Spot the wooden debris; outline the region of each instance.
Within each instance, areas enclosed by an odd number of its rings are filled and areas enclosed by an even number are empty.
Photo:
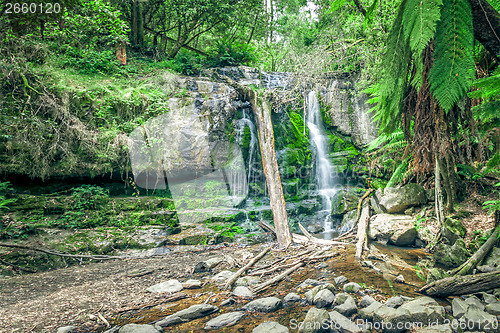
[[[430,284],[426,285],[419,290],[420,293],[432,296],[446,297],[452,295],[462,295],[473,294],[482,291],[498,288],[500,287],[500,271],[496,271],[492,272],[473,275],[460,276],[454,276],[435,281]]]
[[[363,205],[361,216],[359,221],[358,228],[357,236],[358,240],[356,244],[356,250],[355,257],[360,260],[364,249],[367,249],[367,231],[370,218],[369,209],[370,211],[369,204]]]
[[[247,264],[243,267],[238,270],[226,283],[224,289],[229,289],[239,276],[240,276],[256,263],[263,257],[267,254],[267,252],[275,245],[271,245],[262,251]]]

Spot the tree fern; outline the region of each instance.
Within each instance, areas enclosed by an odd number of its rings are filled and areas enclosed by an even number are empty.
[[[400,165],[395,170],[386,186],[388,187],[392,187],[397,184],[403,182],[406,176],[409,171],[409,157],[406,158],[406,159],[402,161]]]
[[[443,8],[441,12],[441,19],[438,24],[435,39],[434,62],[429,74],[430,90],[442,108],[446,111],[450,110],[456,102],[462,98],[470,88],[475,74],[475,69],[473,55],[473,34],[472,17],[470,5],[467,0],[443,0]]]

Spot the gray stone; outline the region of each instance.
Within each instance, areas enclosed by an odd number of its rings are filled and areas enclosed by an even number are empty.
[[[310,290],[305,293],[306,301],[310,304],[314,304],[314,299],[317,293],[322,290],[327,289],[331,291],[333,294],[335,291],[335,287],[331,284],[326,284],[317,286]]]
[[[482,295],[483,301],[487,304],[496,303],[497,301],[496,297],[494,295],[483,292]]]
[[[319,269],[327,268],[328,266],[329,265],[325,262],[324,262],[322,263],[321,263],[314,268]]]
[[[139,324],[127,324],[120,328],[118,332],[121,333],[159,333],[159,332],[155,327],[151,325]]]
[[[374,265],[372,261],[368,260],[361,262],[361,266],[371,268],[377,272],[379,273],[382,271]]]
[[[466,298],[465,301],[469,306],[473,306],[483,311],[484,311],[485,307],[485,305],[480,301],[478,297],[474,296],[470,296]]]
[[[234,273],[230,271],[226,270],[220,272],[211,278],[213,280],[218,283],[221,284],[225,283],[228,279],[232,277]]]
[[[330,324],[330,318],[329,314],[326,310],[322,309],[318,309],[313,307],[309,309],[304,320],[299,327],[299,333],[311,333],[328,332],[329,322]]]
[[[452,246],[442,243],[437,244],[434,251],[434,257],[436,262],[448,268],[455,268],[459,266],[463,263],[468,260],[469,256],[469,252],[467,248],[463,239],[458,239]]]
[[[346,317],[340,313],[334,310],[335,311],[329,312],[329,314],[331,323],[331,327],[335,330],[333,331],[338,331],[344,333],[358,333],[362,332],[362,331],[356,324]]]
[[[201,288],[202,284],[201,281],[193,279],[190,279],[182,283],[182,287],[185,289],[194,289]]]
[[[452,311],[453,317],[455,317],[457,319],[461,318],[466,312],[469,305],[462,299],[458,297],[457,297],[452,300]]]
[[[334,310],[338,312],[343,315],[348,317],[354,314],[358,311],[354,298],[349,295],[347,295],[347,297],[343,303],[334,307]]]
[[[221,258],[212,258],[207,260],[206,259],[205,263],[208,267],[210,269],[214,268],[216,266],[224,260]]]
[[[495,302],[497,303],[491,303],[486,305],[485,309],[488,313],[493,315],[498,316],[500,315],[500,302]]]
[[[494,247],[486,258],[484,262],[484,265],[486,265],[500,268],[500,247]]]
[[[191,320],[203,317],[211,314],[218,311],[219,309],[218,307],[208,304],[197,304],[185,309],[179,311],[173,314],[166,317],[155,324],[155,328],[161,331],[165,327],[191,321]]]
[[[371,217],[368,232],[368,237],[373,240],[383,243],[388,243],[388,242],[397,246],[406,246],[411,245],[414,243],[417,236],[417,232],[415,228],[415,219],[416,218],[404,215],[378,214]]]
[[[344,292],[353,293],[357,293],[361,288],[361,286],[357,283],[353,282],[349,282],[343,286],[343,290]]]
[[[387,187],[384,189],[382,197],[378,198],[380,207],[387,213],[402,213],[408,208],[412,206],[416,206],[424,204],[427,202],[425,191],[422,186],[413,183],[397,188]]]
[[[500,267],[496,267],[485,265],[480,265],[482,266],[477,266],[476,268],[479,272],[483,273],[487,273],[496,271],[500,269]]]
[[[231,326],[237,323],[241,318],[245,316],[245,312],[230,312],[218,316],[208,321],[205,326],[204,329],[208,330],[209,329],[217,329]]]
[[[389,307],[396,308],[400,306],[405,302],[402,297],[398,296],[394,296],[386,300],[384,304],[385,305]]]
[[[335,298],[334,303],[336,305],[340,305],[344,303],[347,299],[348,297],[352,297],[348,294],[343,292],[338,294],[337,294]]]
[[[234,284],[236,287],[239,286],[250,286],[258,284],[260,282],[260,278],[257,276],[244,276],[246,277],[241,277],[236,280]]]
[[[103,332],[104,333],[118,333],[120,328],[122,327],[119,326],[115,326]]]
[[[373,297],[366,295],[368,296],[364,296],[360,301],[360,303],[359,303],[362,308],[368,307],[370,305],[374,302],[375,302],[375,299]]]
[[[335,284],[340,285],[345,283],[349,281],[348,280],[345,276],[340,275],[342,276],[335,277],[334,280]]]
[[[359,318],[367,320],[372,321],[374,317],[376,311],[383,307],[384,307],[384,305],[377,301],[373,301],[370,305],[360,310],[358,314]]]
[[[466,313],[459,319],[459,323],[461,323],[470,330],[477,330],[487,332],[498,332],[498,326],[496,329],[492,327],[492,323],[496,323],[496,317],[482,310],[476,306],[473,305],[468,307]]]
[[[232,298],[228,298],[230,299],[227,299],[222,302],[221,301],[221,306],[229,306],[237,302],[236,301],[236,300]]]
[[[256,327],[252,330],[252,333],[289,333],[289,329],[286,327],[276,322],[272,321],[267,321],[263,323],[262,323]]]
[[[352,210],[350,211],[349,211],[345,214],[344,215],[341,222],[339,232],[341,234],[349,231],[355,223],[356,221],[356,210]]]
[[[154,285],[146,289],[148,291],[154,293],[173,293],[181,291],[183,288],[182,284],[177,280],[173,279]]]
[[[307,226],[306,229],[308,232],[314,234],[322,232],[325,229],[318,223],[314,224],[312,224]]]
[[[335,296],[331,291],[327,289],[322,289],[324,290],[320,290],[314,297],[313,302],[318,308],[323,308],[328,307],[332,304],[335,298]]]
[[[312,279],[307,279],[301,283],[298,287],[301,288],[305,288],[309,286],[311,286],[315,287],[320,285],[324,285],[326,283],[324,282]]]
[[[301,301],[301,297],[298,294],[294,293],[288,293],[284,298],[284,302],[287,303],[295,302],[299,302]]]
[[[66,327],[61,327],[57,329],[57,333],[70,333],[77,329],[76,328],[75,326],[64,326]]]
[[[441,231],[443,239],[443,242],[448,243],[446,244],[452,245],[459,239],[464,237],[466,233],[466,229],[459,220],[448,217],[446,217]]]
[[[445,312],[444,307],[438,304],[435,300],[431,298],[426,296],[421,296],[423,297],[418,297],[411,301],[407,302],[402,305],[397,309],[403,309],[408,311],[413,322],[426,323],[432,323],[437,322],[442,323],[444,320],[444,316]]]
[[[248,303],[244,306],[243,305],[243,309],[247,311],[268,312],[273,312],[277,310],[282,307],[282,302],[279,298],[273,297],[267,297],[265,298],[257,299],[253,301]]]
[[[232,295],[239,297],[250,299],[254,297],[254,296],[251,290],[248,288],[244,286],[239,286],[233,289],[235,290],[232,291]]]
[[[399,283],[405,283],[405,280],[403,275],[401,274],[397,276],[394,280],[394,282]]]

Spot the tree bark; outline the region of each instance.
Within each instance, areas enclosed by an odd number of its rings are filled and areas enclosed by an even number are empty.
[[[356,251],[355,258],[360,260],[362,256],[363,250],[367,248],[367,231],[369,223],[370,218],[369,209],[370,211],[369,204],[363,205],[361,216],[358,225],[358,229],[357,236],[358,240],[356,244]]]
[[[500,50],[500,15],[486,0],[469,0],[472,11],[474,35],[477,40],[490,52],[492,56],[499,60]]]
[[[500,271],[496,271],[487,273],[474,275],[460,276],[456,276],[450,277],[436,281],[421,288],[418,292],[431,296],[435,296],[446,297],[452,295],[458,295],[471,294],[500,287]]]

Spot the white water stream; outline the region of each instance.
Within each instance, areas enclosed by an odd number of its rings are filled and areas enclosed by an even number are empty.
[[[332,198],[336,191],[336,180],[334,176],[333,168],[328,157],[328,150],[327,139],[323,132],[322,121],[320,107],[316,91],[310,91],[307,97],[306,124],[309,130],[310,137],[316,149],[316,178],[318,191],[322,198],[322,209],[326,217],[323,226],[325,232],[332,232],[333,222],[330,216],[332,205]]]

